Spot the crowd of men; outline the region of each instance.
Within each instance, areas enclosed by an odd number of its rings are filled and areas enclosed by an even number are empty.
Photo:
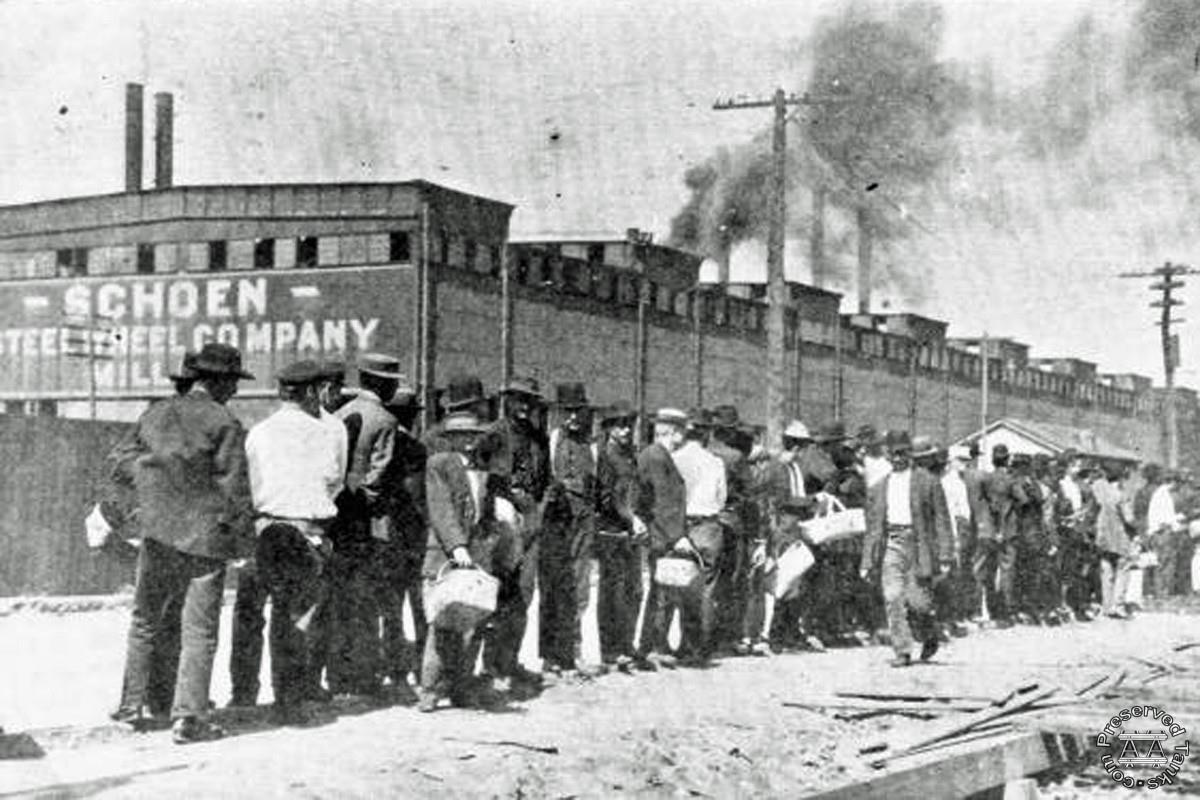
[[[135,594],[118,719],[139,728],[170,719],[180,744],[220,737],[209,696],[227,567],[237,570],[230,670],[233,706],[255,706],[266,630],[276,718],[282,724],[304,723],[312,704],[349,694],[434,711],[443,699],[455,707],[577,676],[706,665],[712,659],[846,644],[891,643],[896,668],[929,660],[945,642],[985,619],[998,627],[1126,616],[1141,598],[1144,568],[1156,562],[1151,589],[1160,595],[1190,592],[1192,545],[1186,525],[1196,496],[1186,474],[1064,455],[1032,457],[995,445],[985,466],[976,446],[942,448],[928,438],[863,426],[850,436],[843,424],[786,423],[779,453],[766,449],[762,429],[743,424],[735,407],[657,410],[639,438],[636,412],[626,402],[595,408],[581,383],[559,384],[552,399],[530,378],[513,378],[490,397],[476,376],[457,375],[438,395],[437,423],[418,433],[422,399],[392,356],[364,353],[356,363],[357,388],[345,389],[346,364],[299,361],[278,372],[280,407],[247,432],[225,405],[247,374],[236,349],[211,343],[184,360],[172,397],[153,403],[112,456],[112,490],[88,521],[101,540],[139,537]],[[426,619],[425,600],[452,569],[482,569],[499,582],[495,613],[467,632]],[[580,631],[597,566],[600,664],[583,663]],[[814,519],[862,508],[866,528],[829,541],[813,539]],[[525,669],[518,658],[537,589],[540,673]],[[812,567],[787,573],[795,554],[807,548]],[[672,648],[668,631],[678,611],[682,639]],[[405,631],[406,603],[416,637]]]

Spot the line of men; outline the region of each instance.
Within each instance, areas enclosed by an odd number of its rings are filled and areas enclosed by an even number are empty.
[[[277,374],[281,407],[247,434],[225,406],[247,374],[236,349],[212,343],[184,362],[174,396],[152,405],[113,455],[114,494],[100,509],[113,528],[137,526],[142,536],[121,706],[113,717],[138,726],[169,715],[181,744],[223,735],[209,717],[209,691],[227,563],[238,565],[231,672],[234,706],[257,704],[267,598],[275,718],[286,725],[305,722],[304,703],[349,693],[434,710],[443,699],[458,707],[477,703],[480,691],[535,689],[542,681],[587,672],[703,665],[716,655],[762,655],[792,647],[823,649],[826,642],[890,640],[898,667],[926,659],[985,610],[999,624],[1084,617],[1098,595],[1105,613],[1120,615],[1139,544],[1156,535],[1179,564],[1181,519],[1169,505],[1171,489],[1117,488],[1120,465],[1088,466],[1070,455],[1055,462],[992,450],[993,470],[979,471],[977,454],[865,426],[852,438],[840,422],[811,431],[798,419],[787,424],[779,454],[764,449],[761,430],[742,424],[734,406],[655,413],[650,444],[639,446],[630,404],[593,408],[582,384],[560,384],[552,404],[533,379],[515,378],[499,389],[499,415],[477,376],[455,376],[441,394],[443,418],[420,437],[414,431],[421,404],[394,357],[365,353],[357,363],[358,388],[347,400],[344,365],[301,361]],[[448,568],[482,568],[500,580],[496,612],[474,631],[443,629],[426,621],[423,603]],[[865,509],[866,534],[823,545],[812,542],[803,523],[840,508]],[[598,567],[601,664],[583,664],[580,623],[589,600],[593,564]],[[539,592],[541,674],[523,669],[518,658],[535,589]],[[816,563],[784,592],[775,587],[785,555],[802,544],[810,548]],[[682,584],[652,579],[668,561],[691,563],[696,579]],[[671,649],[667,630],[678,611],[682,643]],[[406,602],[415,628],[415,643],[404,634]],[[472,674],[481,655],[484,681]]]

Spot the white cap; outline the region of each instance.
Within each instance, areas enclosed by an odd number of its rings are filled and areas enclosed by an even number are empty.
[[[807,426],[799,420],[790,420],[782,433],[783,437],[788,438],[805,440],[812,438]]]
[[[949,448],[948,455],[950,460],[965,461],[971,460],[970,451],[966,446],[960,445],[954,445]]]

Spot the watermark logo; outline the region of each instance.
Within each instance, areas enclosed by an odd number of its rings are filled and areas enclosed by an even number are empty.
[[[1190,753],[1190,741],[1184,739],[1188,731],[1171,714],[1155,706],[1137,705],[1123,709],[1113,716],[1096,738],[1096,746],[1107,750],[1101,757],[1101,765],[1112,780],[1125,787],[1154,789],[1172,784]]]

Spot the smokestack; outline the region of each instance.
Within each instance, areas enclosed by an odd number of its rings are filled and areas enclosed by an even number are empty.
[[[126,83],[125,172],[125,192],[137,192],[142,190],[143,144],[143,85],[135,83]]]
[[[163,189],[172,187],[173,167],[173,96],[169,93],[161,92],[155,94],[156,125],[155,138],[155,188]]]
[[[726,235],[722,233],[719,240],[718,251],[716,259],[718,267],[717,282],[723,286],[730,282],[730,268],[732,244]]]
[[[858,310],[860,314],[869,314],[871,305],[872,239],[868,210],[865,206],[860,206],[857,210],[858,242],[858,269],[857,278],[858,300]]]

